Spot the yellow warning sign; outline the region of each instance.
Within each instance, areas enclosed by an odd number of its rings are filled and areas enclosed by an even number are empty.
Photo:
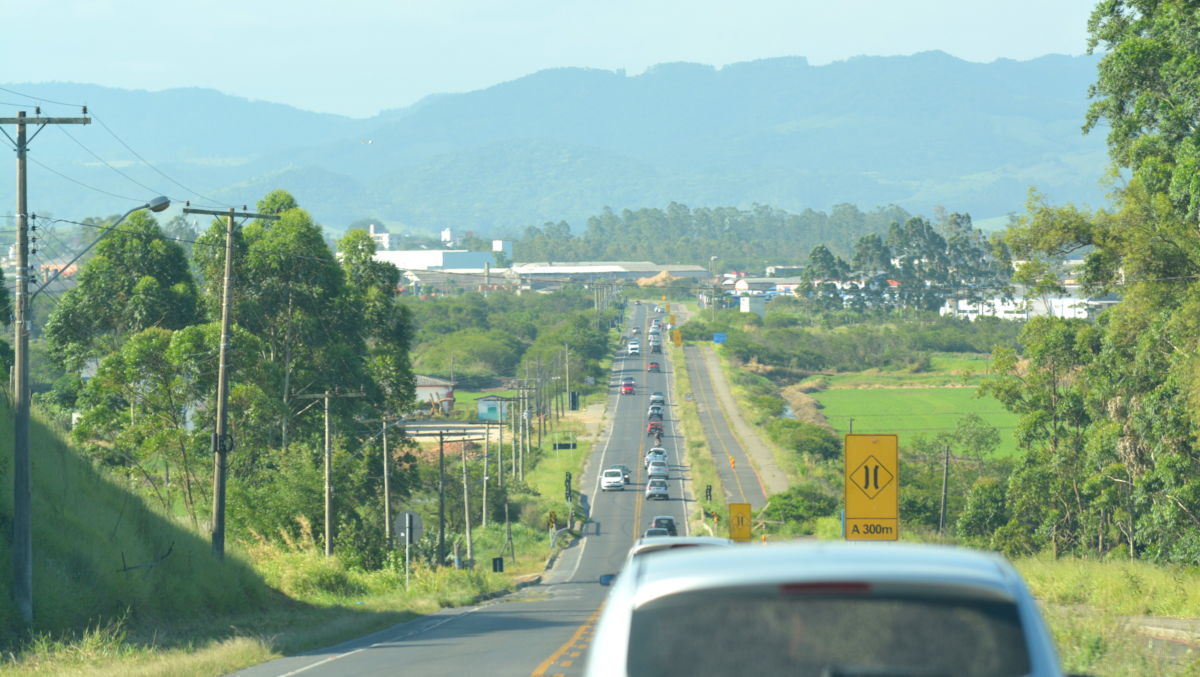
[[[729,538],[735,541],[742,542],[749,542],[751,539],[751,506],[747,503],[728,503],[729,517]]]
[[[845,436],[845,535],[846,540],[897,540],[899,535],[898,504],[899,471],[898,466],[898,436],[885,434],[850,434]]]
[[[671,331],[671,335],[673,344],[677,346],[682,346],[682,333],[680,329],[676,329]]]

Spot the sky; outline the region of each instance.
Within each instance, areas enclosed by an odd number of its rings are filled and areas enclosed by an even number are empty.
[[[860,55],[905,55],[936,49],[970,61],[989,62],[999,58],[1025,60],[1052,53],[1077,55],[1086,52],[1086,22],[1096,0],[581,0],[203,0],[57,0],[50,2],[0,0],[0,12],[9,28],[0,42],[0,83],[78,82],[130,89],[204,87],[251,99],[283,103],[304,109],[361,118],[410,105],[431,94],[475,90],[553,67],[589,67],[637,74],[660,62],[690,61],[717,66],[778,56],[805,56],[815,66]]]

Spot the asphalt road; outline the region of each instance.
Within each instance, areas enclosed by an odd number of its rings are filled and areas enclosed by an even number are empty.
[[[705,362],[695,347],[686,346],[684,352],[687,368],[702,427],[712,453],[718,474],[723,485],[727,502],[750,504],[753,510],[759,510],[766,503],[766,496],[761,482],[741,445],[731,431],[713,388],[712,377]]]
[[[608,408],[608,427],[591,456],[580,483],[581,500],[591,509],[580,541],[565,550],[540,584],[477,606],[447,610],[330,648],[272,661],[235,673],[249,677],[261,677],[303,674],[307,677],[373,675],[581,675],[592,626],[608,589],[597,584],[601,574],[618,572],[627,551],[655,515],[672,515],[686,534],[686,500],[692,496],[677,434],[678,415],[668,383],[672,375],[665,353],[626,357],[623,352],[614,362]],[[650,392],[662,391],[668,400],[663,445],[668,451],[672,474],[669,482],[671,495],[668,501],[646,501],[643,494],[646,481],[642,458],[651,441],[644,432]],[[634,470],[631,484],[623,491],[602,492],[599,488],[600,469],[621,462]],[[627,328],[638,327],[644,348],[648,325],[647,306],[632,306]],[[619,395],[619,384],[624,375],[636,378],[635,395]],[[662,374],[646,373],[646,363],[657,360],[663,368]]]

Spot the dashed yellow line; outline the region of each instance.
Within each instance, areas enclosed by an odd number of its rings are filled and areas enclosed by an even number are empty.
[[[531,677],[544,677],[548,669],[556,663],[563,667],[569,667],[574,663],[572,659],[560,660],[565,653],[576,645],[585,634],[589,632],[599,616],[604,606],[603,602],[597,609],[575,632],[568,641],[561,646],[543,662],[531,673]],[[578,648],[582,649],[586,647],[586,642]]]

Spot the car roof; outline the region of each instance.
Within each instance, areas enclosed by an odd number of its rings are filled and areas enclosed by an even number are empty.
[[[697,553],[684,551],[668,553],[638,571],[639,584],[633,602],[635,606],[666,595],[708,588],[832,581],[846,581],[928,585],[942,589],[949,587],[970,588],[977,592],[990,591],[1000,598],[1014,600],[1023,588],[1011,566],[995,554],[953,547],[891,543],[806,542],[735,548],[714,552]]]
[[[657,520],[664,519],[668,520],[675,521],[675,517],[668,515],[658,515],[651,518],[652,522]]]

